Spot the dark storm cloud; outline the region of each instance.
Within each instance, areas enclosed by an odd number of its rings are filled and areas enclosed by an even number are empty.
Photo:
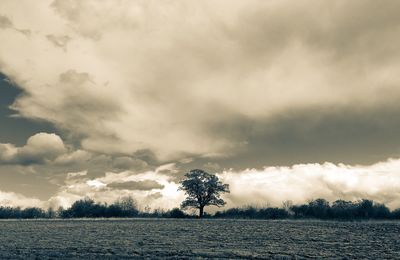
[[[115,189],[119,189],[136,190],[145,190],[160,189],[164,188],[164,186],[155,181],[149,180],[146,180],[142,181],[137,181],[119,182],[115,182],[108,184],[107,183],[107,187]]]
[[[0,18],[0,70],[12,79],[13,86],[0,89],[0,158],[3,164],[8,163],[6,170],[16,172],[16,180],[25,174],[36,183],[29,173],[40,175],[54,185],[60,185],[57,201],[68,203],[87,192],[95,197],[100,188],[111,182],[118,186],[121,179],[130,181],[144,172],[164,185],[163,202],[176,199],[173,191],[185,172],[192,168],[203,168],[212,172],[220,172],[229,168],[239,169],[277,165],[329,161],[339,163],[371,163],[399,155],[400,147],[397,134],[400,124],[398,117],[400,94],[399,87],[400,1],[255,1],[230,1],[141,2],[133,1],[108,2],[86,1],[20,2],[3,0],[0,5],[3,14]],[[63,139],[66,150],[54,157],[51,149],[24,148],[26,140],[40,132],[55,133]],[[305,165],[325,178],[330,179],[330,165]],[[102,189],[104,198],[125,195],[131,190]],[[254,191],[243,203],[252,200],[259,189],[266,190],[263,171],[261,183],[254,182]],[[65,178],[81,174],[85,176],[77,183],[66,185]],[[288,176],[287,182],[296,182],[297,165]],[[28,28],[32,35],[25,37],[18,28]],[[50,122],[57,130],[48,130],[44,122]],[[338,165],[336,173],[345,170],[348,166]],[[301,178],[312,184],[312,177],[306,175]],[[374,168],[367,171],[373,181]],[[229,180],[241,189],[240,181]],[[387,162],[390,167],[397,168],[397,163]],[[272,168],[272,175],[283,170]],[[246,172],[240,172],[240,178],[246,178]],[[354,167],[354,178],[360,167]],[[301,190],[312,190],[306,184]],[[368,187],[366,183],[362,191],[364,195]],[[350,186],[351,193],[357,188]]]
[[[296,3],[283,1],[272,6],[268,4],[262,4],[256,8],[249,7],[246,11],[241,13],[241,21],[227,28],[227,32],[233,40],[239,41],[245,52],[256,56],[261,55],[265,57],[263,62],[274,61],[270,57],[280,54],[281,50],[288,48],[289,44],[297,43],[310,47],[314,52],[334,59],[325,66],[331,66],[333,61],[339,66],[344,66],[348,69],[357,69],[356,64],[372,67],[399,55],[399,51],[395,46],[400,40],[398,34],[400,19],[398,15],[400,5],[399,1],[357,1],[332,1],[328,3],[317,1],[296,1]],[[384,41],[390,38],[391,42]]]
[[[15,55],[2,54],[1,60],[5,65],[5,72],[14,77],[27,94],[17,99],[13,106],[23,117],[46,120],[80,138],[79,143],[86,150],[99,153],[130,155],[140,151],[151,151],[160,161],[178,160],[188,156],[229,156],[242,149],[252,150],[252,137],[243,133],[251,130],[253,124],[264,124],[290,111],[327,106],[352,110],[360,104],[383,105],[388,97],[399,99],[397,71],[400,19],[397,14],[400,4],[396,1],[379,2],[371,1],[337,1],[326,3],[315,1],[244,2],[229,1],[229,10],[214,1],[180,3],[158,6],[124,2],[114,8],[93,2],[69,1],[54,1],[48,6],[43,6],[47,19],[54,22],[54,27],[44,29],[32,38],[24,40],[23,46],[31,47],[30,63],[13,62],[20,51],[19,45],[11,44],[21,38],[11,34],[5,42]],[[37,58],[47,55],[52,58],[53,66]],[[75,48],[61,52],[71,38]],[[25,72],[32,71],[31,66],[35,68],[35,74],[25,76]],[[39,19],[30,26],[41,28]],[[7,2],[4,7],[13,6],[13,2]],[[220,132],[215,130],[215,125],[221,128]],[[235,125],[245,120],[247,124]],[[16,19],[15,24],[23,22]]]
[[[237,151],[235,155],[228,158],[220,158],[219,163],[227,168],[232,167],[240,169],[270,165],[288,165],[311,162],[319,163],[328,162],[355,164],[368,164],[386,159],[390,157],[398,157],[400,153],[400,140],[397,135],[400,128],[400,120],[398,116],[400,106],[396,104],[389,104],[384,106],[355,109],[351,107],[338,109],[333,107],[324,107],[284,112],[286,113],[264,122],[250,122],[246,120],[242,122],[243,126],[237,128],[243,130],[242,136],[248,137],[248,143],[245,148]]]

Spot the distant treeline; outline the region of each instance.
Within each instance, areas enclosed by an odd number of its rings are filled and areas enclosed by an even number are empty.
[[[93,199],[87,198],[79,200],[73,203],[71,207],[67,209],[61,207],[56,210],[50,208],[46,210],[36,207],[30,207],[23,209],[16,207],[0,207],[0,219],[24,219],[47,218],[129,218],[138,217],[171,218],[179,218],[190,217],[178,208],[166,211],[162,210],[156,210],[152,212],[148,211],[144,212],[139,210],[135,201],[132,197],[126,197],[116,201],[110,205],[96,202]]]
[[[205,214],[205,218],[227,218],[250,219],[326,219],[351,220],[374,219],[400,219],[400,209],[391,211],[383,204],[375,203],[371,200],[362,200],[355,202],[340,200],[330,203],[324,199],[315,199],[306,204],[298,205],[293,205],[287,202],[282,208],[274,207],[267,207],[259,208],[250,206],[242,208],[232,208],[222,211],[218,211],[213,215]],[[76,201],[70,208],[66,209],[60,208],[56,210],[50,208],[46,210],[34,207],[25,208],[25,209],[9,207],[0,207],[0,219],[23,219],[46,218],[132,218],[136,217],[151,218],[194,218],[197,216],[188,214],[177,208],[169,210],[140,211],[134,199],[130,197],[126,197],[118,200],[110,205],[96,202],[89,198]]]
[[[219,218],[239,218],[262,219],[285,219],[289,218],[300,219],[327,219],[350,220],[373,219],[400,219],[400,209],[398,209],[391,211],[383,204],[376,203],[371,200],[364,199],[356,202],[341,200],[330,203],[324,199],[318,199],[308,202],[310,203],[299,205],[291,205],[291,203],[287,203],[281,208],[273,207],[259,208],[253,207],[237,208],[233,208],[223,211],[216,212],[212,217]]]

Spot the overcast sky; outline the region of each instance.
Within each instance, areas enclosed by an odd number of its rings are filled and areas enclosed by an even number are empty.
[[[229,206],[274,204],[279,206],[284,199],[301,203],[313,198],[358,200],[365,197],[400,208],[400,48],[400,1],[343,1],[236,1],[232,0],[188,1],[107,1],[53,0],[25,1],[1,0],[0,8],[0,205],[68,206],[75,200],[88,195],[99,201],[109,202],[125,195],[133,195],[143,207],[177,207],[184,195],[176,190],[184,172],[194,168],[201,168],[216,174],[231,185],[231,194],[225,196]]]

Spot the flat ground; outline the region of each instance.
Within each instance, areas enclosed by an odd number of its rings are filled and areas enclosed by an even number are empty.
[[[0,259],[26,259],[83,258],[87,259],[156,258],[259,258],[286,259],[320,258],[336,259],[400,259],[400,222],[341,222],[319,221],[275,221],[253,220],[199,220],[191,219],[187,220],[161,219],[131,219],[127,220],[6,220],[0,221]]]

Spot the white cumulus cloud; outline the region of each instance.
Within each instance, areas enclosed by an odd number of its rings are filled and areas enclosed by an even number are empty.
[[[217,174],[222,182],[230,185],[230,193],[221,196],[227,201],[226,208],[252,205],[257,206],[281,206],[284,201],[291,200],[294,204],[307,203],[310,199],[324,198],[332,202],[339,199],[355,201],[362,199],[370,199],[376,202],[383,203],[392,209],[400,208],[400,159],[389,159],[389,160],[370,165],[351,165],[327,163],[321,164],[299,164],[291,166],[267,167],[261,170],[251,169],[240,171],[226,170]],[[68,173],[65,182],[49,200],[43,201],[10,192],[0,192],[0,205],[28,206],[32,205],[45,207],[49,206],[56,207],[60,206],[68,207],[75,201],[88,196],[100,202],[110,203],[124,196],[131,196],[136,199],[140,208],[150,207],[152,209],[170,209],[174,207],[179,207],[184,198],[184,193],[178,190],[179,182],[172,176],[163,173],[158,169],[141,172],[124,171],[120,172],[108,172],[102,176],[93,178],[88,176],[86,171]],[[208,211],[212,212],[219,209],[215,207],[209,207]]]
[[[58,135],[51,133],[39,133],[30,137],[25,145],[21,147],[17,147],[12,144],[8,144],[0,143],[0,160],[4,163],[29,164],[36,163],[42,163],[46,161],[52,160],[66,152],[67,150],[62,140]]]
[[[400,161],[399,159],[390,159],[387,161],[366,166],[358,165],[354,166],[350,165],[328,163],[320,164],[300,164],[289,167],[266,167],[262,170],[250,169],[238,172],[232,171],[225,171],[218,175],[222,180],[230,185],[231,193],[225,196],[229,206],[243,206],[251,204],[261,206],[268,204],[276,206],[281,206],[283,201],[290,200],[295,203],[304,203],[312,199],[323,198],[332,201],[339,199],[349,200],[353,201],[363,199],[371,199],[378,202],[383,203],[392,208],[396,208],[400,207]]]
[[[229,184],[231,193],[222,195],[227,203],[226,207],[239,207],[251,205],[258,206],[281,206],[284,201],[290,200],[295,204],[306,203],[310,200],[318,198],[324,198],[332,202],[339,199],[354,201],[365,199],[370,199],[384,204],[393,209],[400,207],[400,159],[389,159],[389,160],[370,165],[351,165],[327,163],[321,164],[299,164],[288,167],[283,166],[277,167],[266,167],[262,170],[252,169],[241,171],[225,170],[217,175],[223,183]],[[123,196],[132,196],[137,199],[139,204],[142,208],[149,206],[153,209],[159,208],[168,209],[179,206],[184,197],[184,193],[178,190],[179,182],[171,176],[160,173],[160,169],[138,173],[127,171],[117,173],[107,172],[105,176],[88,180],[84,174],[76,173],[86,178],[70,181],[50,200],[61,202],[65,206],[70,205],[74,200],[88,196],[95,198],[96,200],[109,203]],[[216,211],[217,207],[210,207],[208,211]],[[146,184],[147,188],[143,188],[140,184]]]

